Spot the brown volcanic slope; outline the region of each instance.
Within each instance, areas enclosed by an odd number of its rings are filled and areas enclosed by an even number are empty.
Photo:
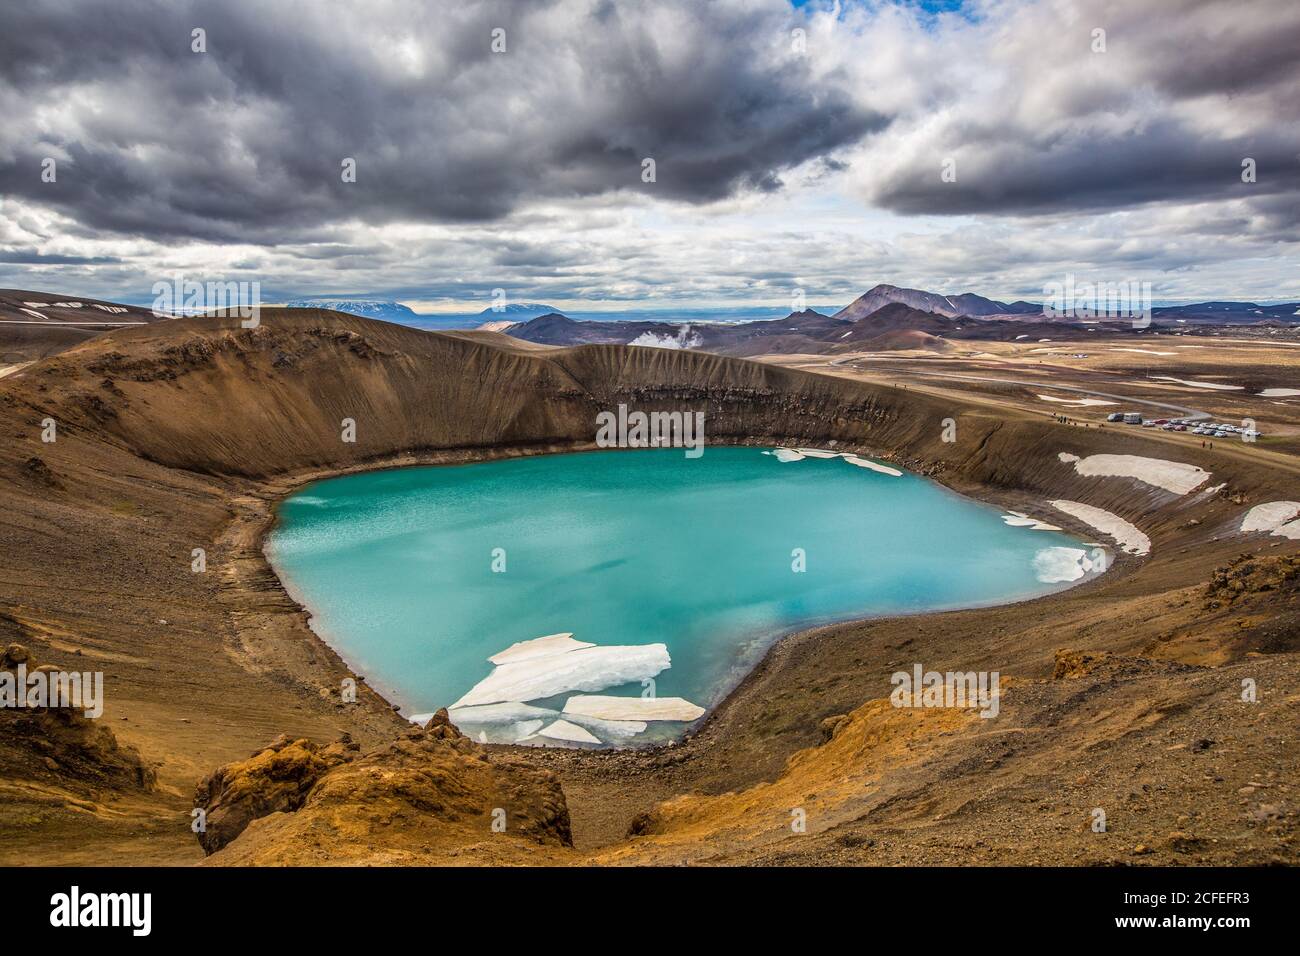
[[[485,335],[431,333],[335,313],[264,309],[261,329],[240,330],[237,320],[185,319],[113,332],[0,379],[0,421],[9,439],[0,450],[0,628],[45,664],[106,672],[105,726],[157,772],[147,788],[114,785],[111,773],[78,770],[94,753],[61,762],[37,728],[0,741],[0,861],[191,862],[202,856],[189,824],[195,786],[224,764],[222,801],[266,814],[212,858],[214,862],[573,862],[594,851],[607,860],[942,861],[953,858],[952,833],[1006,861],[1077,861],[1083,852],[1124,855],[1134,834],[1160,844],[1152,860],[1295,861],[1296,576],[1278,563],[1227,573],[1211,595],[1212,570],[1242,551],[1293,554],[1295,543],[1230,533],[1247,505],[1287,497],[1295,479],[1210,451],[1195,458],[1225,489],[1179,497],[1124,479],[1083,478],[1057,459],[1058,451],[1152,453],[1140,434],[1068,428],[1036,417],[1002,418],[976,406],[696,352],[604,346],[546,349]],[[706,411],[710,441],[832,442],[880,455],[1060,523],[1042,498],[1065,497],[1108,508],[1139,524],[1155,543],[1149,561],[1126,560],[1097,582],[1031,604],[826,627],[783,643],[692,741],[661,752],[523,752],[476,746],[446,729],[415,735],[363,682],[357,705],[339,699],[347,666],[313,636],[259,553],[272,502],[310,476],[386,464],[452,461],[590,447],[596,412],[618,404]],[[881,710],[890,671],[916,660],[935,667],[994,668],[1018,678],[1006,700],[1007,721]],[[1116,808],[1123,836],[1103,844],[1073,830],[1082,806],[1098,799]],[[1064,646],[1138,656],[1096,670],[1082,664],[1050,682],[1055,652]],[[326,743],[350,734],[325,762],[306,744],[263,749],[280,734]],[[822,718],[846,714],[830,744],[786,764],[791,755],[822,740]],[[1066,802],[1061,773],[1077,770],[1083,753],[1093,775]],[[492,841],[492,802],[526,825]],[[807,801],[809,833],[790,833],[791,796]],[[1237,701],[1242,674],[1259,681],[1262,707]],[[898,741],[934,760],[893,760]],[[193,574],[194,548],[206,551],[207,571]],[[356,421],[356,443],[340,440],[346,418]],[[942,441],[946,418],[956,421],[957,442]],[[58,440],[42,442],[43,423],[54,420]]]
[[[22,290],[0,289],[0,365],[15,364],[54,354],[113,328],[157,321],[151,310],[95,299],[59,296]]]

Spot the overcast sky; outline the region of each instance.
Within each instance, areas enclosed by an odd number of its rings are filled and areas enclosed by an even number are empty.
[[[1036,300],[1048,282],[1150,280],[1155,299],[1300,299],[1300,4],[1294,0],[1047,0],[1032,2],[791,4],[788,0],[524,0],[506,2],[79,0],[2,0],[0,21],[0,286],[149,303],[153,283],[178,273],[197,280],[260,280],[265,302],[312,295],[400,299],[420,311],[481,309],[499,287],[512,299],[575,309],[731,305],[788,306],[796,288],[812,303],[843,304],[877,282]],[[342,163],[355,159],[356,182],[343,182]],[[1242,182],[1245,159],[1254,159],[1255,182]],[[205,31],[206,52],[193,52],[196,28]],[[654,182],[642,181],[645,159],[654,159]]]

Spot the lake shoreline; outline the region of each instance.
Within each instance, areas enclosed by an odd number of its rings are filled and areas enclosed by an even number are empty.
[[[593,442],[564,445],[531,445],[505,448],[448,450],[421,456],[404,455],[341,469],[310,470],[279,477],[264,490],[271,495],[268,514],[257,531],[254,544],[261,565],[258,575],[273,575],[285,598],[299,610],[311,641],[359,677],[378,700],[370,702],[392,713],[410,709],[399,691],[371,675],[325,634],[318,632],[311,622],[318,616],[309,605],[299,599],[266,554],[268,539],[279,523],[280,506],[293,495],[318,482],[353,475],[417,468],[458,466],[552,455],[631,452],[641,449],[600,448]],[[763,648],[754,659],[737,666],[737,679],[729,681],[713,703],[704,705],[707,712],[679,738],[669,741],[606,745],[598,749],[652,753],[668,749],[704,731],[732,698],[745,693],[754,673],[781,644],[808,639],[819,632],[847,625],[894,619],[924,618],[957,612],[1019,605],[1046,600],[1065,590],[1084,587],[1134,564],[1133,560],[1114,549],[1116,561],[1104,573],[1061,584],[1042,594],[1005,601],[993,600],[906,613],[889,612],[867,615],[855,615],[813,625],[788,628],[762,641]],[[951,487],[935,477],[912,473],[931,482],[948,495],[1005,512],[1014,505],[1032,506],[1015,495],[979,496]],[[806,443],[768,438],[713,443],[714,447],[738,448],[813,447]],[[890,462],[890,458],[861,446],[837,446],[836,451]],[[1072,532],[1082,541],[1095,536],[1093,530],[1078,522]],[[534,752],[541,748],[493,742],[487,746]],[[1069,520],[1064,520],[1061,525],[1068,531]],[[1003,504],[993,498],[1003,499],[1013,504]]]

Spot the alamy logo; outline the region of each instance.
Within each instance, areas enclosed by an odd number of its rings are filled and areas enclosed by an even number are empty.
[[[1000,707],[1000,672],[949,672],[925,671],[920,663],[916,663],[912,672],[900,671],[892,675],[891,682],[895,687],[890,696],[890,702],[895,707],[922,707],[979,708],[981,718],[992,718],[998,715]]]
[[[68,672],[45,668],[39,668],[28,673],[26,663],[19,663],[13,671],[0,670],[0,708],[81,708],[87,718],[98,718],[103,712],[102,699],[103,672]]]
[[[596,445],[603,448],[647,448],[678,447],[687,449],[685,458],[698,458],[703,454],[704,440],[704,412],[629,412],[626,404],[618,404],[617,413],[610,411],[600,412],[596,418],[597,430]]]
[[[1118,282],[1077,282],[1074,273],[1066,274],[1065,282],[1050,282],[1044,288],[1043,315],[1050,319],[1062,318],[1078,320],[1111,318],[1131,320],[1134,329],[1144,329],[1150,325],[1152,314],[1152,283],[1133,280]]]
[[[151,929],[151,893],[82,893],[77,885],[73,885],[68,893],[56,893],[51,898],[50,925],[56,927],[130,927],[136,937],[149,936]]]

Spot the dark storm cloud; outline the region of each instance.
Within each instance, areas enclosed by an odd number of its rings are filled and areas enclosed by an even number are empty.
[[[966,139],[951,154],[956,161],[957,181],[948,184],[940,179],[940,160],[889,182],[879,198],[886,207],[907,214],[1058,213],[1064,210],[1101,211],[1160,201],[1192,202],[1214,198],[1255,198],[1261,194],[1300,190],[1300,163],[1294,158],[1299,139],[1294,131],[1268,131],[1249,138],[1213,141],[1195,138],[1176,125],[1155,121],[1141,131],[1107,140],[1083,134],[1066,134],[1043,138],[998,136],[995,131]],[[1256,183],[1242,182],[1242,161],[1248,157],[1256,162]]]
[[[1147,203],[1245,199],[1253,200],[1300,191],[1300,5],[1293,0],[1260,0],[1247,6],[1219,0],[1167,0],[1117,5],[1105,0],[1068,0],[1054,4],[1027,4],[1002,23],[997,47],[985,50],[967,87],[950,86],[941,117],[899,136],[909,161],[896,163],[867,183],[868,195],[880,206],[905,214],[1027,214],[1108,211]],[[1249,157],[1257,162],[1256,182],[1242,182],[1242,161]],[[957,182],[942,181],[941,164],[955,159]],[[1097,29],[1104,30],[1104,50],[1093,49]]]
[[[119,263],[121,260],[115,257],[89,257],[59,254],[46,254],[33,249],[13,249],[9,250],[0,250],[0,263],[28,265],[98,265]]]
[[[350,219],[366,221],[490,221],[507,215],[523,200],[588,196],[624,189],[692,203],[722,199],[742,189],[778,190],[783,171],[856,142],[887,122],[835,82],[812,82],[808,60],[790,54],[791,13],[776,2],[767,7],[671,0],[645,4],[503,2],[394,5],[234,1],[222,3],[68,0],[6,0],[0,11],[0,193],[54,207],[84,226],[121,234],[267,243],[301,237],[320,224]],[[349,156],[357,161],[357,183],[342,183],[340,163]],[[206,29],[207,53],[191,52],[191,30]],[[41,182],[41,160],[57,160],[57,182]],[[507,53],[491,53],[492,30],[505,28]],[[644,157],[655,159],[657,182],[641,182]]]

